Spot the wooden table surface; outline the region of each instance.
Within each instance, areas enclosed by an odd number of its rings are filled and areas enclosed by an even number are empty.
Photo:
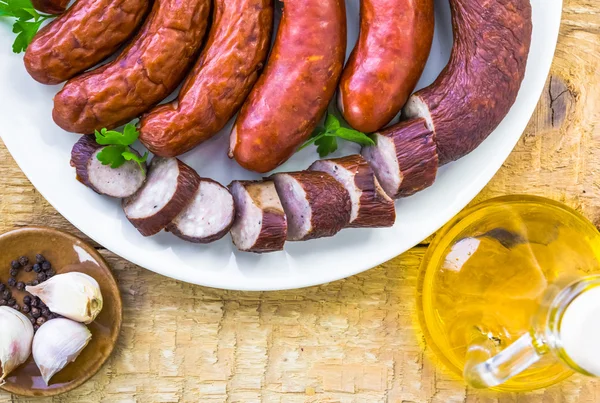
[[[113,267],[124,299],[124,324],[116,352],[99,373],[79,389],[48,401],[65,402],[298,402],[441,402],[545,402],[600,402],[600,382],[578,376],[550,389],[524,394],[499,394],[472,390],[437,365],[419,330],[415,310],[415,287],[419,264],[427,244],[418,247],[370,271],[341,281],[303,290],[261,293],[223,291],[190,285],[163,277],[131,264],[97,245]],[[525,193],[545,196],[565,203],[582,212],[596,224],[600,224],[600,41],[600,4],[595,0],[565,0],[563,20],[556,57],[544,93],[525,133],[503,167],[475,202],[505,194]],[[47,203],[20,171],[4,147],[0,144],[0,231],[31,225],[48,225],[82,235]],[[28,401],[0,391],[0,402]]]

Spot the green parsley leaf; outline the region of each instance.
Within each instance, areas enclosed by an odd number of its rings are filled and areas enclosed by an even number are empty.
[[[137,140],[139,136],[139,132],[136,127],[132,124],[126,124],[123,130],[123,133],[116,131],[110,131],[104,128],[99,131],[95,131],[96,142],[101,145],[121,145],[128,146],[132,144]]]
[[[97,159],[104,165],[110,165],[112,169],[118,168],[123,165],[127,161],[122,154],[126,152],[130,149],[126,146],[122,145],[110,145],[103,148],[97,155]]]
[[[16,18],[16,20],[13,25],[13,31],[17,36],[12,47],[14,53],[20,53],[26,50],[29,44],[35,35],[39,30],[43,22],[50,18],[54,18],[56,16],[42,14],[38,13],[34,8],[30,0],[0,0],[0,17]]]
[[[147,152],[142,156],[141,157],[137,154],[133,152],[129,151],[126,151],[121,154],[124,159],[128,161],[132,160],[136,162],[142,171],[142,172],[146,172],[145,171],[143,164],[147,161],[148,156],[148,152]]]
[[[325,120],[325,127],[320,127],[316,129],[310,139],[309,139],[297,150],[299,151],[313,144],[317,146],[317,151],[322,158],[336,151],[338,147],[337,139],[339,138],[348,141],[354,142],[363,146],[374,145],[375,143],[370,137],[363,133],[346,127],[342,127],[340,121],[334,114],[328,113]]]

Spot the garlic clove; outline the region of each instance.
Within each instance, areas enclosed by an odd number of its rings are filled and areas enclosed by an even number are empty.
[[[40,298],[48,307],[52,312],[58,314],[75,321],[88,324],[95,320],[102,308],[103,304],[103,300],[99,285],[94,278],[86,274],[78,272],[70,272],[68,273],[56,275],[36,286],[27,286],[26,291]]]
[[[31,348],[34,331],[31,323],[27,317],[18,311],[5,306],[0,306],[0,361],[1,367],[0,382],[0,386],[5,383],[5,379],[13,370],[26,361],[31,353]]]
[[[43,324],[37,331],[33,340],[32,352],[34,360],[39,369],[47,386],[51,378],[65,367],[69,363],[75,361],[81,352],[87,345],[91,339],[92,335],[88,328],[83,324],[67,319],[60,318],[50,320]]]

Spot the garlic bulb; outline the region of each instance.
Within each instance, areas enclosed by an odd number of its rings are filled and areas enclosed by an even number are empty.
[[[103,304],[103,300],[99,286],[95,279],[86,274],[78,272],[71,272],[57,275],[36,286],[27,286],[26,291],[40,298],[48,307],[52,312],[58,314],[75,321],[88,324],[95,320],[102,308]]]
[[[55,374],[63,369],[69,363],[75,361],[81,352],[88,344],[92,337],[91,333],[85,325],[68,319],[60,318],[50,320],[43,324],[37,331],[33,340],[32,352],[35,362],[39,369],[46,384],[48,385],[50,380]]]
[[[31,346],[34,332],[32,324],[27,317],[18,311],[5,306],[0,306],[0,360],[2,372],[0,379],[0,386],[5,383],[5,379],[13,370],[26,361],[31,353]]]

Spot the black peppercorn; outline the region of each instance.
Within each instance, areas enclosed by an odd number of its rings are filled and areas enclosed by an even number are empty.
[[[35,273],[39,273],[42,272],[42,268],[41,264],[36,263],[36,264],[33,265],[33,270]]]
[[[25,286],[25,283],[23,282],[17,282],[16,287],[17,289],[21,291],[24,290]]]
[[[26,256],[22,256],[18,259],[21,266],[25,266],[28,265],[29,261],[28,257]]]
[[[11,262],[11,269],[18,270],[21,266],[21,265],[18,260],[14,260],[12,261]]]
[[[8,301],[4,299],[0,299],[0,306],[6,306],[8,303]]]
[[[37,325],[41,326],[42,325],[46,322],[47,319],[43,317],[38,317],[36,321]]]
[[[23,303],[27,305],[30,305],[32,300],[32,297],[28,295],[27,295],[23,297]]]
[[[46,261],[45,257],[43,255],[39,254],[37,254],[36,257],[36,262],[40,264],[44,262],[45,261]]]
[[[28,317],[32,325],[35,325],[36,323],[36,319],[30,316]]]
[[[56,275],[56,271],[53,269],[51,269],[46,272],[46,277],[49,278],[54,277],[52,276]]]
[[[38,273],[37,278],[37,280],[41,282],[45,281],[47,277],[46,278],[46,274],[42,272],[43,273]]]
[[[31,307],[29,305],[25,304],[21,307],[21,311],[24,313],[29,313],[31,311]]]
[[[24,271],[28,273],[32,271],[33,270],[33,266],[29,265],[27,265],[24,267]]]
[[[11,268],[9,274],[11,275],[9,276],[16,277],[18,274],[18,269]]]
[[[30,305],[33,307],[38,307],[38,301],[36,297],[32,297],[31,300]]]
[[[36,286],[39,285],[39,281],[37,280],[33,280],[32,282],[32,286]]]
[[[52,267],[50,262],[46,261],[42,263],[42,269],[45,271],[50,270]]]
[[[10,306],[14,306],[16,304],[16,300],[14,298],[10,298],[7,302],[8,305]]]
[[[38,318],[41,316],[41,312],[39,308],[35,307],[32,307],[31,310],[31,316],[32,316],[37,319]]]
[[[38,332],[36,331],[38,330],[40,326],[36,324],[32,327],[34,328],[34,332]]]
[[[7,300],[11,298],[12,294],[10,290],[9,289],[5,289],[2,293],[2,297]]]
[[[21,309],[21,306],[19,304],[15,303],[12,307],[14,309],[18,311],[22,310]]]
[[[51,310],[50,312],[49,308],[45,307],[41,309],[41,312],[42,316],[46,317],[47,318],[51,314]]]
[[[6,287],[6,285],[2,283],[0,283],[0,293],[5,291]]]
[[[9,282],[7,282],[10,287],[15,287],[17,282],[15,278],[14,277],[10,277],[8,281]]]

